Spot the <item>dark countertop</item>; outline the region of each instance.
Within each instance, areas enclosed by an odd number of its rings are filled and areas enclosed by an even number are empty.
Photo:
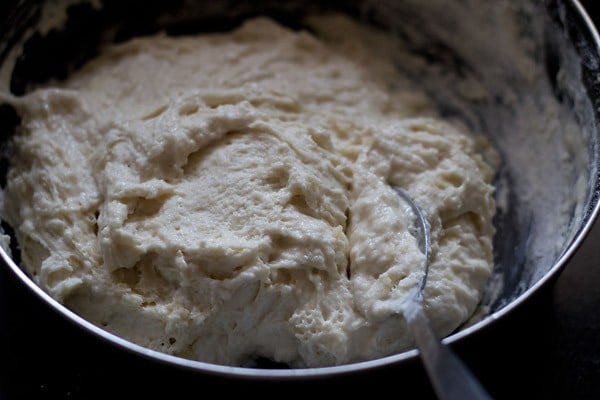
[[[121,351],[97,338],[88,336],[79,328],[48,310],[47,306],[30,294],[4,265],[0,265],[0,399],[38,399],[61,398],[68,399],[135,396],[139,398],[206,396],[206,390],[217,386],[219,396],[246,390],[248,394],[263,397],[271,393],[278,396],[322,394],[322,389],[332,388],[340,395],[339,388],[344,388],[343,394],[366,390],[376,396],[380,395],[410,398],[434,398],[426,377],[418,359],[400,367],[388,368],[356,376],[288,382],[233,380],[172,369]],[[549,285],[509,315],[476,335],[468,342],[453,346],[457,353],[474,371],[495,398],[600,399],[600,251],[600,223],[596,223],[586,240],[555,282]],[[592,5],[593,0],[581,2]]]

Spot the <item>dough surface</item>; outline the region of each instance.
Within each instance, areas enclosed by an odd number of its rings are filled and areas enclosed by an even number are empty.
[[[425,295],[425,308],[440,336],[456,330],[476,309],[493,266],[494,169],[481,155],[492,152],[488,143],[457,124],[439,118],[431,101],[412,81],[402,75],[378,44],[387,38],[338,15],[311,19],[316,34],[289,30],[266,18],[251,19],[233,32],[180,37],[158,35],[111,46],[66,80],[10,100],[22,117],[5,190],[3,217],[14,227],[22,252],[23,267],[44,290],[79,314],[107,330],[143,346],[175,355],[219,364],[249,366],[260,356],[300,368],[336,365],[384,356],[409,348],[413,340],[397,307],[406,292],[417,284],[424,259],[408,229],[412,218],[389,184],[402,186],[425,211],[432,229],[433,252]]]

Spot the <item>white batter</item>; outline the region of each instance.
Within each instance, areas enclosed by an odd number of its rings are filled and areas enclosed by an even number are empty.
[[[401,186],[422,206],[432,226],[433,252],[426,292],[426,310],[440,336],[452,332],[474,312],[492,268],[493,169],[481,155],[493,153],[486,141],[436,117],[434,107],[417,87],[399,74],[384,52],[377,50],[386,38],[342,17],[330,16],[311,21],[320,36],[291,31],[265,18],[252,19],[233,32],[192,37],[149,36],[111,47],[63,83],[10,100],[23,117],[5,193],[4,217],[16,229],[25,268],[39,285],[74,311],[109,331],[144,346],[180,356],[219,364],[250,365],[259,356],[298,367],[318,367],[370,359],[398,352],[412,345],[412,339],[397,306],[406,292],[417,284],[423,257],[408,229],[411,223],[405,206],[388,184]]]

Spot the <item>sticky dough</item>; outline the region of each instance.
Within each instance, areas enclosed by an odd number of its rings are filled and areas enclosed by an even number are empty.
[[[390,58],[376,46],[387,38],[338,15],[311,19],[315,34],[289,30],[266,18],[251,19],[233,32],[184,37],[151,36],[111,46],[65,81],[37,89],[11,101],[22,117],[5,193],[4,217],[15,229],[22,252],[23,267],[41,287],[72,310],[106,330],[141,345],[178,356],[220,364],[250,366],[259,356],[297,367],[327,366],[381,357],[409,348],[414,343],[397,305],[416,283],[424,260],[409,229],[411,217],[389,184],[401,186],[423,207],[432,228],[433,252],[426,292],[426,310],[440,336],[451,333],[474,312],[491,271],[494,204],[492,180],[495,169],[481,155],[492,153],[488,143],[454,122],[443,121],[419,86],[400,74]]]

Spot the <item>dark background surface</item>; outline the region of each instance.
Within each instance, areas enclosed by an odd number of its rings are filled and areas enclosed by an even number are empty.
[[[253,382],[241,379],[228,379],[169,368],[158,363],[140,359],[86,334],[80,329],[52,312],[40,301],[29,293],[4,265],[0,265],[0,399],[43,399],[58,398],[71,399],[140,397],[153,398],[206,397],[211,389],[218,389],[212,394],[219,397],[244,391],[246,396],[261,398],[265,397],[316,396],[324,394],[322,390],[331,388],[335,397],[366,391],[369,396],[388,396],[404,398],[434,398],[426,376],[418,359],[404,365],[341,378],[329,378],[282,382],[268,381]],[[557,399],[600,399],[600,223],[596,223],[589,236],[557,279],[508,316],[470,339],[452,347],[473,370],[493,396],[498,399],[536,398]],[[600,24],[600,13],[591,8],[598,0],[581,1]]]

